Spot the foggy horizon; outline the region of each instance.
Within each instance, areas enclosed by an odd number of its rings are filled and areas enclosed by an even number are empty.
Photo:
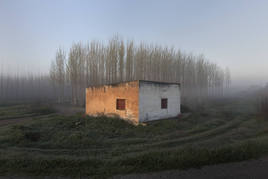
[[[267,178],[268,174],[268,62],[267,58],[268,30],[268,0],[228,0],[224,1],[206,0],[58,0],[0,0],[0,178],[112,178],[116,179],[143,178],[167,178],[171,179],[208,178]]]
[[[4,73],[22,74],[33,73],[49,73],[50,64],[55,58],[55,54],[58,47],[63,47],[67,52],[72,44],[80,41],[84,43],[94,40],[107,41],[115,34],[119,35],[125,40],[133,40],[138,43],[155,44],[163,46],[174,47],[184,52],[196,55],[202,54],[209,61],[217,64],[223,68],[227,67],[231,70],[232,86],[239,86],[262,85],[266,84],[268,75],[268,64],[265,45],[268,44],[267,31],[268,26],[266,22],[268,14],[265,8],[268,4],[264,1],[226,1],[222,2],[204,1],[200,2],[188,1],[137,1],[133,2],[117,0],[113,2],[107,1],[72,1],[60,2],[48,1],[44,2],[27,0],[26,1],[0,1],[0,64]]]

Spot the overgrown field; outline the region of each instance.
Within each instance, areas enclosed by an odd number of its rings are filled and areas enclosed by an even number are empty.
[[[259,157],[268,153],[268,119],[256,114],[252,101],[240,98],[218,101],[192,112],[189,116],[179,119],[162,120],[143,125],[134,126],[125,121],[119,119],[102,117],[88,117],[81,113],[71,116],[64,116],[58,113],[48,106],[19,105],[5,106],[0,106],[0,174],[5,175],[27,175],[82,176],[107,177],[120,174],[166,170],[171,169],[181,169],[219,163],[245,160]],[[33,119],[25,122],[1,126],[1,120],[7,119],[12,120],[16,118],[25,116]]]

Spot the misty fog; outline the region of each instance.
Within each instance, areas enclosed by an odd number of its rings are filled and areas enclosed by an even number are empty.
[[[202,102],[212,97],[223,97],[230,93],[231,85],[231,73],[229,69],[225,67],[221,67],[207,59],[202,55],[194,55],[190,53],[182,52],[178,49],[153,44],[141,43],[136,43],[130,40],[123,40],[120,36],[115,36],[106,42],[97,41],[93,41],[86,43],[78,42],[73,44],[70,49],[58,48],[49,70],[45,73],[34,73],[35,69],[31,69],[31,64],[24,64],[28,66],[28,71],[21,70],[18,66],[16,71],[10,69],[2,63],[0,75],[0,96],[1,102],[11,101],[15,102],[32,101],[47,101],[63,103],[71,103],[77,105],[84,105],[85,88],[91,86],[116,83],[133,80],[148,80],[181,83],[182,95],[183,102],[188,104]]]

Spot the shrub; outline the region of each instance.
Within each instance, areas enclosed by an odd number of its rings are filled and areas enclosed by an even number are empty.
[[[25,133],[25,137],[26,139],[32,141],[30,142],[35,142],[39,141],[39,140],[41,136],[39,132],[31,131]]]
[[[10,132],[11,134],[11,139],[16,143],[23,144],[21,143],[30,142],[36,142],[40,140],[41,136],[40,132],[33,129],[32,128],[20,125],[16,125],[12,127]]]

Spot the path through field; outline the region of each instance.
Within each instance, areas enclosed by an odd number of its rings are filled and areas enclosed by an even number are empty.
[[[125,121],[114,118],[85,116],[83,108],[68,106],[56,106],[51,109],[51,105],[37,106],[18,105],[14,106],[0,107],[0,153],[5,163],[0,168],[0,173],[8,175],[14,173],[18,174],[31,175],[33,171],[38,175],[49,176],[69,176],[73,175],[111,177],[131,179],[136,178],[262,178],[268,174],[268,159],[254,160],[237,163],[221,164],[212,166],[212,164],[239,161],[268,155],[268,120],[255,115],[250,102],[232,100],[206,107],[201,111],[193,112],[184,118],[157,121],[143,125],[134,126]],[[199,166],[206,166],[201,169],[192,169]],[[16,161],[16,167],[13,167],[12,161]],[[188,168],[190,170],[170,170]],[[150,171],[160,171],[156,173],[147,173]],[[20,124],[14,127],[8,127],[14,124]],[[137,174],[141,172],[148,174]]]

